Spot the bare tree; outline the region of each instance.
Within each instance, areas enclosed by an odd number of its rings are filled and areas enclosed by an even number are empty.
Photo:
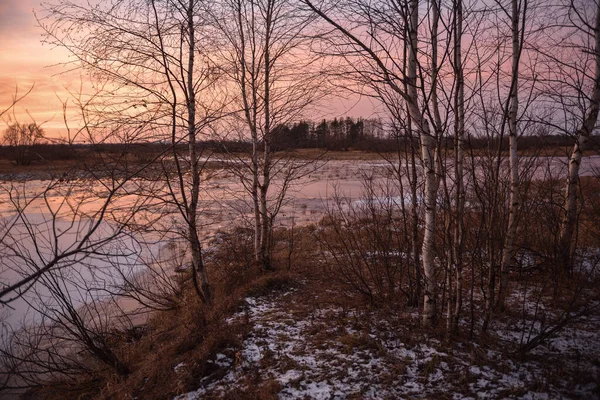
[[[239,111],[234,114],[235,120],[230,126],[241,135],[237,139],[243,140],[249,135],[251,147],[248,158],[236,156],[232,171],[239,177],[244,188],[251,198],[254,230],[254,260],[267,270],[272,268],[270,259],[272,230],[275,219],[284,202],[289,186],[296,180],[310,172],[315,166],[313,161],[292,160],[284,150],[277,153],[273,146],[279,128],[302,117],[307,110],[325,95],[327,84],[317,68],[318,55],[310,52],[312,37],[307,29],[313,17],[299,7],[300,3],[290,0],[229,0],[223,2],[217,12],[211,10],[214,16],[213,22],[225,40],[225,47],[219,54],[227,61],[223,69],[235,88],[234,103]]]
[[[198,220],[202,162],[198,149],[197,136],[208,132],[208,125],[220,117],[222,98],[215,89],[217,71],[209,56],[211,42],[202,14],[201,1],[140,2],[133,0],[116,0],[111,4],[83,5],[67,2],[47,6],[46,15],[41,21],[48,42],[67,49],[74,57],[78,66],[83,68],[96,78],[103,90],[97,101],[88,105],[89,109],[95,111],[99,125],[115,120],[128,125],[150,124],[144,140],[167,140],[171,142],[172,160],[163,163],[166,180],[165,185],[170,201],[185,224],[193,269],[192,275],[197,294],[208,304],[212,297],[206,269],[202,257],[201,235]],[[178,150],[181,143],[187,145],[187,155]],[[91,28],[84,32],[76,28],[83,23]]]
[[[404,102],[407,116],[420,141],[420,155],[424,178],[424,201],[425,213],[421,254],[424,274],[423,297],[423,325],[433,325],[436,316],[437,270],[435,258],[436,206],[441,162],[438,144],[446,125],[446,117],[441,114],[439,89],[444,84],[438,77],[444,62],[439,57],[446,58],[449,44],[449,35],[442,36],[439,31],[440,15],[440,3],[433,1],[427,11],[427,18],[419,19],[419,2],[414,0],[407,2],[372,4],[361,3],[354,11],[359,16],[351,19],[347,27],[332,18],[333,13],[309,1],[307,5],[325,21],[334,28],[339,35],[336,44],[345,58],[352,58],[354,71],[368,81],[378,83],[397,95]],[[398,52],[400,41],[408,44],[404,54]],[[421,27],[428,35],[420,41],[418,36]],[[368,29],[385,23],[386,30]],[[427,30],[421,25],[425,20],[429,25]],[[428,50],[421,52],[421,48]]]
[[[43,129],[35,123],[23,124],[16,122],[5,128],[2,139],[5,145],[8,145],[14,153],[14,161],[16,165],[27,165],[32,162],[30,153],[31,147],[43,140],[45,135]]]
[[[528,1],[511,0],[511,17],[512,55],[511,76],[509,93],[504,112],[508,121],[509,134],[510,172],[511,178],[509,202],[509,217],[501,264],[501,275],[498,293],[497,306],[503,309],[508,290],[510,269],[514,261],[515,251],[515,243],[518,224],[518,215],[520,203],[519,196],[519,163],[517,150],[519,99],[518,93],[519,87],[519,65],[525,37],[525,23],[527,19],[527,11]]]
[[[146,267],[140,262],[141,249],[134,237],[133,228],[141,226],[134,222],[153,200],[142,195],[136,180],[149,165],[144,163],[128,172],[126,160],[94,154],[94,148],[72,147],[73,152],[81,151],[82,161],[73,169],[55,175],[46,181],[27,178],[21,182],[14,180],[1,185],[1,197],[6,200],[0,220],[0,275],[4,278],[0,290],[0,305],[4,314],[2,324],[5,330],[0,348],[0,372],[7,388],[29,388],[41,385],[53,378],[76,379],[77,374],[107,368],[122,376],[128,374],[129,369],[111,342],[110,335],[132,329],[132,315],[123,310],[117,293],[127,290],[119,275],[130,277]],[[119,128],[111,134],[102,133],[105,138],[112,135],[135,137],[137,128],[132,128],[128,135]],[[87,126],[88,135],[94,130]]]
[[[591,95],[589,98],[586,113],[575,135],[576,141],[569,159],[568,173],[566,187],[566,195],[564,205],[564,216],[561,223],[559,241],[560,262],[567,271],[571,270],[574,238],[577,223],[579,172],[583,154],[587,146],[590,137],[596,125],[600,108],[600,3],[596,4],[594,24],[587,20],[584,13],[571,2],[568,13],[570,21],[577,21],[581,22],[587,35],[593,36],[592,48],[588,50],[590,62],[588,79],[592,81]],[[574,24],[574,28],[579,29],[580,24]],[[588,71],[585,71],[586,76]]]
[[[448,313],[449,317],[449,330],[456,333],[459,324],[462,305],[462,298],[464,230],[465,189],[464,168],[465,122],[465,116],[464,79],[462,43],[463,31],[463,0],[455,0],[454,7],[453,27],[454,31],[453,66],[456,82],[456,87],[453,100],[454,122],[454,134],[455,168],[454,173],[456,181],[456,202],[453,245],[453,256],[455,272],[455,283],[456,287],[455,294],[449,293]]]

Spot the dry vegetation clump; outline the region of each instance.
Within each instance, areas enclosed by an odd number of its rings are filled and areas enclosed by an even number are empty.
[[[510,344],[512,351],[529,351],[554,332],[587,313],[595,313],[592,307],[598,299],[599,236],[597,231],[599,224],[590,223],[599,217],[597,179],[583,178],[582,195],[584,206],[579,216],[581,225],[573,270],[569,273],[559,262],[558,236],[562,212],[562,191],[564,180],[533,181],[524,192],[518,240],[520,244],[516,252],[514,266],[510,273],[512,301],[504,310],[496,310],[497,317],[513,323],[520,322],[524,334],[522,340]],[[389,201],[389,195],[384,194],[352,203],[335,202],[314,233],[320,250],[319,259],[329,286],[344,288],[336,293],[336,297],[361,297],[373,306],[398,310],[411,310],[405,308],[417,287],[409,226],[402,217],[396,204]],[[485,191],[472,201],[463,219],[465,234],[462,281],[462,320],[460,329],[450,335],[467,335],[471,340],[481,334],[490,272],[491,268],[497,268],[502,251],[504,215],[500,213],[495,224],[490,222],[488,206],[492,204]],[[447,292],[448,265],[452,262],[450,245],[447,241],[446,225],[438,224],[436,234],[438,297],[438,312],[441,317],[437,333],[441,339],[447,335],[444,318],[447,312]],[[437,212],[441,222],[448,211],[442,208]],[[550,314],[540,310],[554,310]]]
[[[331,211],[321,221],[315,236],[325,276],[342,287],[341,295],[360,295],[374,307],[384,307],[408,302],[413,296],[415,276],[411,256],[411,248],[406,238],[406,226],[395,213],[388,209],[382,210],[350,208],[347,214],[338,213],[341,209],[341,204],[337,210]]]
[[[293,287],[298,278],[284,271],[266,273],[252,263],[246,263],[244,258],[235,258],[244,239],[242,230],[235,230],[229,235],[223,234],[221,242],[210,255],[209,267],[216,301],[209,307],[203,304],[195,294],[190,279],[185,279],[179,306],[173,311],[155,312],[146,326],[138,328],[135,332],[120,332],[111,339],[117,351],[132,372],[121,380],[108,370],[97,370],[90,376],[82,376],[76,384],[57,381],[29,391],[26,397],[32,399],[128,399],[132,398],[157,399],[169,398],[194,389],[201,378],[219,379],[225,373],[216,360],[216,354],[225,354],[234,358],[241,345],[241,341],[249,327],[247,321],[239,320],[233,325],[226,322],[240,307],[246,297],[258,297]],[[256,393],[274,393],[272,389],[260,387]],[[257,398],[268,398],[261,395]]]

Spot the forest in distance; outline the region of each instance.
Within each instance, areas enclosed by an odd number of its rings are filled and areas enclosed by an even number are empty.
[[[65,127],[50,131],[26,109],[37,88],[16,83],[10,102],[0,104],[0,350],[0,399],[414,399],[600,399],[600,121],[600,2],[596,0],[242,0],[48,0],[34,10],[43,43],[64,52],[63,74],[77,74],[81,82],[68,88],[59,111]],[[367,99],[375,106],[362,117],[323,118],[339,100]]]
[[[318,123],[311,121],[301,121],[287,125],[278,126],[274,130],[272,147],[274,151],[287,151],[303,149],[317,149],[329,151],[359,151],[377,153],[388,153],[399,147],[404,148],[411,148],[418,145],[417,138],[410,138],[401,133],[388,131],[381,120],[345,117],[344,119],[323,120]],[[21,145],[29,154],[28,163],[40,163],[56,161],[75,160],[79,157],[77,153],[86,151],[112,153],[126,152],[140,159],[148,158],[152,154],[160,154],[170,147],[168,140],[161,143],[144,141],[129,143],[65,143],[59,140],[45,138],[35,143]],[[520,138],[519,151],[524,154],[541,155],[555,155],[568,156],[573,145],[573,137],[566,135],[530,135]],[[247,153],[252,144],[249,140],[240,139],[236,140],[202,139],[197,144],[199,150],[207,150],[213,153],[223,153],[232,152]],[[467,150],[479,155],[484,150],[500,148],[505,152],[509,149],[508,138],[490,138],[469,136],[464,144]],[[15,146],[3,141],[0,145],[0,159],[8,161],[13,165],[17,164]],[[600,145],[600,136],[591,135],[586,152],[597,153]],[[453,147],[453,138],[442,138],[441,147],[451,151]],[[185,150],[185,144],[178,144],[180,152]],[[20,172],[17,168],[12,172]]]

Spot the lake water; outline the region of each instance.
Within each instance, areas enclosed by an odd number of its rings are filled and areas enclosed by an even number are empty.
[[[5,286],[33,272],[59,252],[74,249],[97,216],[109,193],[106,186],[88,181],[68,182],[48,189],[48,180],[0,183],[0,279]],[[180,238],[182,222],[175,209],[164,202],[168,196],[162,183],[137,180],[129,183],[112,203],[110,212],[90,239],[94,243],[113,235],[124,218],[130,218],[129,223],[143,218],[146,222],[159,217],[152,225],[153,229],[134,233],[126,231],[118,235],[120,239],[90,249],[83,258],[80,252],[61,260],[58,266],[66,290],[77,305],[116,290],[121,281],[113,273],[116,265],[131,276],[154,263],[171,263],[168,268],[173,270],[186,262],[172,245]],[[383,183],[392,176],[387,161],[346,161],[334,160],[301,178],[289,191],[289,200],[282,209],[277,221],[281,225],[304,224],[318,221],[324,214],[335,192],[343,194],[349,202],[359,202],[363,192],[363,182],[366,176],[376,183]],[[206,242],[218,231],[252,218],[251,205],[237,177],[222,172],[203,182],[199,220]],[[32,285],[29,293],[11,302],[9,306],[0,306],[0,321],[13,327],[39,322],[39,316],[34,309],[51,305],[52,297],[49,292],[53,284],[42,280]],[[544,180],[549,175],[565,177],[567,158],[547,157],[536,160],[539,165],[532,176]],[[596,174],[600,167],[600,156],[584,157],[581,169],[581,176]],[[153,191],[156,198],[146,203],[140,200],[145,190]],[[15,216],[15,203],[25,207],[20,217]],[[140,207],[139,215],[131,215],[132,206]],[[385,196],[398,199],[397,192],[392,191]],[[531,159],[523,157],[520,164],[526,166]],[[276,179],[273,184],[275,192],[279,183]],[[49,303],[44,305],[38,304],[41,300]]]

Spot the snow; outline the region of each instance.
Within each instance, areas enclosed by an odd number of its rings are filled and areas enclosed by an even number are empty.
[[[175,373],[176,371],[176,373],[186,365],[184,364],[186,363],[182,362],[178,364],[177,364],[173,369]]]
[[[319,308],[317,300],[310,304],[311,308],[296,308],[295,290],[281,294],[258,298],[245,298],[245,308],[227,320],[230,325],[248,321],[251,327],[240,349],[229,349],[232,356],[217,354],[215,362],[227,371],[222,378],[203,377],[196,390],[175,398],[177,400],[193,400],[205,398],[228,398],[231,389],[243,390],[248,381],[247,377],[260,377],[260,382],[274,382],[280,399],[405,398],[434,398],[475,399],[517,398],[537,400],[559,398],[571,393],[581,398],[594,398],[595,384],[568,386],[565,381],[554,386],[543,376],[542,365],[533,361],[518,363],[506,358],[499,350],[484,349],[477,345],[455,346],[451,353],[438,340],[425,338],[422,343],[407,344],[398,339],[397,326],[386,320],[376,320],[361,324],[364,315],[356,311],[327,306]],[[599,346],[596,332],[583,331],[569,332],[551,342],[552,351],[561,351],[593,341]],[[521,340],[511,333],[500,331],[500,335],[508,340]],[[474,359],[473,350],[480,355]]]

